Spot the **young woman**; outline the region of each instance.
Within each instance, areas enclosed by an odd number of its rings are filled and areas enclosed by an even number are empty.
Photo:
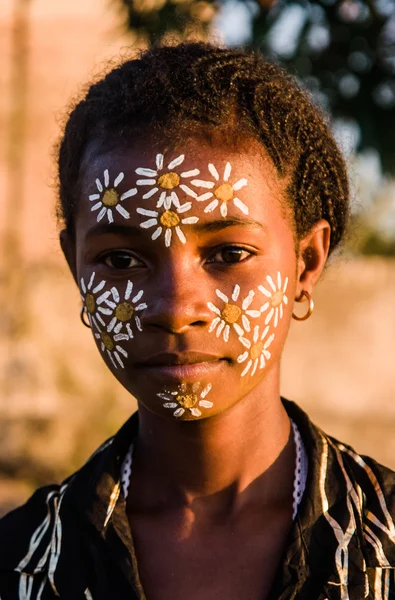
[[[312,296],[328,256],[341,241],[348,217],[348,183],[344,162],[321,115],[291,77],[256,54],[199,44],[182,44],[175,47],[157,47],[121,65],[91,87],[69,116],[59,151],[60,206],[64,225],[60,243],[81,294],[83,323],[89,327],[105,363],[119,381],[138,401],[138,411],[81,469],[62,484],[42,488],[25,504],[0,522],[0,600],[95,599],[200,600],[351,599],[395,597],[394,473],[322,433],[295,404],[280,397],[280,361],[291,318],[306,319],[314,308]]]

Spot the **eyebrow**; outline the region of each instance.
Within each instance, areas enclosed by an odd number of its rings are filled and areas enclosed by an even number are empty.
[[[86,238],[89,238],[106,234],[111,234],[127,236],[140,236],[143,234],[143,230],[139,227],[131,225],[126,225],[110,223],[103,223],[92,227],[88,230],[86,234]]]
[[[267,229],[261,222],[249,219],[235,217],[223,219],[203,223],[202,221],[188,226],[192,228],[191,229],[201,233],[210,232],[216,232],[227,228],[236,226],[251,227],[262,230]],[[93,226],[86,233],[86,239],[97,236],[107,234],[142,237],[146,231],[140,227],[132,225],[126,225],[110,223],[104,223]]]
[[[252,227],[262,230],[266,229],[264,225],[261,222],[249,219],[234,217],[230,218],[211,221],[206,223],[202,223],[198,222],[197,224],[192,226],[192,230],[193,229],[199,232],[214,232],[231,227],[237,226]]]

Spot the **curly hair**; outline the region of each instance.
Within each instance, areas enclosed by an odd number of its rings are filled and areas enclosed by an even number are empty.
[[[287,177],[287,202],[293,210],[295,236],[300,240],[320,218],[326,219],[331,227],[330,253],[340,243],[346,229],[349,213],[349,185],[345,162],[331,134],[325,118],[293,78],[278,66],[264,59],[262,55],[252,51],[228,49],[205,43],[182,43],[174,46],[157,46],[142,52],[138,58],[125,61],[113,69],[99,81],[90,86],[84,98],[76,104],[69,115],[59,147],[59,213],[70,233],[74,232],[74,217],[78,194],[78,184],[81,165],[88,143],[98,139],[104,144],[111,139],[124,137],[132,132],[146,134],[165,133],[169,126],[176,124],[179,137],[192,135],[196,128],[227,130],[239,137],[254,138],[261,143],[272,161],[280,178]]]

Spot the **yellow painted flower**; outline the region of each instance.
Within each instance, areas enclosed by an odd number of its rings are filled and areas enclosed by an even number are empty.
[[[106,329],[107,333],[119,334],[125,325],[129,339],[133,339],[134,335],[131,326],[131,320],[133,319],[137,328],[141,333],[142,329],[140,318],[137,313],[147,308],[147,303],[139,303],[144,293],[141,289],[132,299],[131,297],[133,289],[133,282],[128,281],[123,299],[122,301],[118,290],[115,286],[111,288],[111,292],[112,298],[116,306],[111,320]]]
[[[164,154],[157,154],[156,159],[156,169],[146,168],[140,168],[136,169],[136,174],[146,178],[135,181],[137,186],[146,186],[151,188],[141,198],[147,199],[159,193],[159,198],[156,205],[157,209],[163,207],[167,210],[171,209],[172,203],[176,208],[180,208],[180,201],[177,193],[177,189],[181,190],[190,197],[196,198],[198,194],[182,181],[198,175],[201,172],[197,169],[180,172],[174,170],[184,162],[185,155],[180,155],[169,163],[164,170]]]
[[[229,180],[231,175],[232,168],[230,163],[227,161],[224,171],[222,182],[220,182],[220,176],[215,166],[211,163],[207,166],[215,181],[194,180],[190,183],[195,186],[212,190],[197,197],[197,201],[205,201],[214,198],[204,209],[205,214],[213,211],[219,206],[222,217],[226,217],[228,213],[228,205],[231,201],[243,214],[248,215],[249,210],[245,203],[240,200],[234,193],[247,185],[248,181],[245,177],[232,184]]]
[[[266,364],[266,360],[270,360],[271,354],[268,348],[271,344],[275,336],[273,333],[264,341],[269,330],[269,326],[266,326],[261,336],[259,332],[260,326],[258,325],[254,327],[253,338],[252,342],[244,337],[239,337],[240,341],[247,349],[244,353],[238,356],[237,360],[240,364],[249,359],[241,375],[244,376],[251,370],[251,375],[253,376],[258,368],[263,369]]]
[[[269,285],[269,290],[261,284],[258,288],[264,296],[266,296],[267,300],[264,305],[260,308],[261,314],[267,310],[270,309],[265,319],[265,325],[269,324],[274,316],[274,327],[277,327],[279,321],[283,316],[283,305],[288,305],[288,299],[285,293],[288,285],[288,277],[285,278],[284,285],[282,285],[282,280],[280,272],[278,270],[277,277],[277,287],[269,274],[266,278]]]
[[[107,281],[103,280],[94,286],[95,272],[93,272],[87,284],[85,284],[84,278],[81,278],[80,283],[80,289],[82,302],[84,303],[90,324],[98,327],[98,322],[105,328],[105,323],[101,315],[111,315],[116,305],[109,298],[111,294],[110,290],[100,293],[103,289]]]
[[[171,243],[173,231],[176,233],[180,241],[185,244],[186,240],[185,236],[181,229],[181,225],[194,224],[199,221],[198,217],[190,217],[182,218],[178,215],[182,214],[191,208],[191,203],[186,203],[175,210],[168,209],[163,212],[154,211],[142,208],[137,208],[137,213],[150,218],[139,225],[146,230],[153,227],[157,227],[150,238],[153,240],[157,239],[162,233],[164,230],[165,246],[169,247]]]
[[[216,336],[219,338],[222,332],[224,341],[228,342],[231,327],[233,327],[238,336],[244,336],[244,330],[249,332],[251,328],[249,317],[256,318],[261,316],[260,311],[249,309],[254,297],[254,292],[252,289],[241,304],[241,307],[232,303],[238,300],[240,292],[240,286],[235,284],[230,301],[228,297],[217,288],[216,293],[217,297],[224,302],[225,306],[220,308],[209,302],[207,304],[211,311],[217,315],[210,324],[209,333],[216,329]]]
[[[166,408],[174,410],[173,415],[176,417],[181,417],[188,410],[194,417],[200,417],[202,414],[200,408],[211,408],[214,404],[206,398],[212,387],[211,383],[207,385],[201,390],[201,382],[197,382],[192,385],[188,385],[184,383],[180,385],[177,391],[158,393],[158,397],[165,401],[163,405]]]
[[[95,182],[98,192],[90,195],[88,199],[92,202],[98,201],[92,206],[91,211],[99,210],[97,217],[97,223],[107,214],[109,223],[113,223],[114,219],[113,210],[115,210],[126,219],[130,219],[130,214],[120,203],[138,193],[136,188],[132,188],[120,195],[117,190],[118,185],[124,180],[124,173],[120,172],[114,181],[112,185],[110,185],[110,178],[108,169],[106,169],[103,174],[103,184],[98,177]]]

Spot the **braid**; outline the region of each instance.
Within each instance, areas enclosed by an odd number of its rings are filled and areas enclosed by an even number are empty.
[[[175,124],[180,139],[192,133],[195,127],[220,128],[246,138],[253,137],[264,146],[280,177],[288,177],[287,202],[293,207],[295,231],[298,239],[302,238],[320,218],[326,219],[331,227],[331,251],[338,245],[344,235],[349,213],[349,189],[345,163],[322,115],[292,77],[279,67],[267,61],[258,53],[223,48],[203,43],[183,43],[175,46],[158,46],[144,52],[135,60],[127,60],[112,70],[103,78],[90,86],[85,96],[70,112],[59,149],[59,213],[69,231],[73,231],[80,167],[87,144],[98,137],[104,141],[119,133],[134,132],[164,132],[170,123]]]

